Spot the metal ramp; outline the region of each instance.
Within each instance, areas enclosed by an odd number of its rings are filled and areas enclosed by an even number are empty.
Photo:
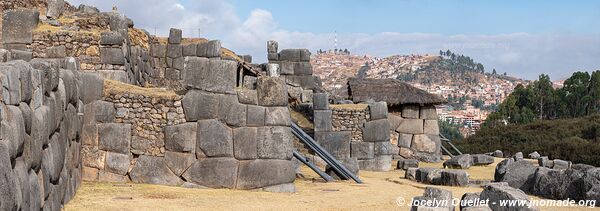
[[[292,133],[297,137],[304,143],[328,164],[340,177],[342,179],[346,180],[351,179],[358,183],[363,183],[357,176],[352,173],[343,165],[329,153],[325,150],[318,144],[296,124],[292,123],[291,127],[292,129]],[[323,171],[312,169],[320,175],[318,171],[322,172]],[[328,180],[322,176],[326,181]],[[293,154],[297,154],[296,152]]]
[[[456,155],[452,153],[443,145],[444,141],[447,145],[449,145],[451,149],[453,149],[456,154],[457,155],[461,155],[463,154],[455,145],[450,142],[452,141],[446,138],[446,137],[439,133],[440,139],[442,141],[441,146],[441,148],[445,153],[451,157],[453,157]]]
[[[294,157],[296,158],[306,165],[314,171],[327,182],[329,182],[333,181],[333,178],[329,175],[324,172],[306,158],[300,154],[300,153],[295,150],[293,152]]]

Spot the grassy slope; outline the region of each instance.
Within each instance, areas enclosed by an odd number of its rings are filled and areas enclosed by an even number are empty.
[[[509,155],[521,151],[526,155],[537,150],[540,154],[549,156],[552,159],[561,159],[570,160],[576,163],[584,163],[597,166],[600,166],[600,146],[590,135],[590,131],[600,127],[600,115],[593,115],[587,117],[572,119],[565,119],[546,121],[538,121],[533,123],[521,125],[512,125],[493,128],[484,128],[475,135],[470,137],[463,141],[457,142],[458,147],[466,152],[475,153],[490,152],[498,149],[502,150]]]

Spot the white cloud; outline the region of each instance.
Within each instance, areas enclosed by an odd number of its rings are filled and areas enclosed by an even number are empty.
[[[548,73],[555,79],[568,76],[575,70],[591,70],[600,69],[600,35],[564,34],[539,34],[517,33],[490,35],[448,35],[424,33],[410,33],[382,32],[374,34],[355,33],[345,34],[338,34],[338,46],[359,54],[368,54],[378,56],[387,56],[396,54],[427,53],[435,53],[447,49],[467,55],[484,64],[488,70],[496,68],[498,72],[504,72],[534,80],[540,73]],[[264,62],[266,58],[266,40],[278,40],[281,48],[307,48],[313,51],[333,48],[333,33],[317,33],[289,31],[279,25],[269,11],[262,9],[255,9],[244,21],[237,15],[234,6],[228,1],[194,0],[193,4],[183,4],[176,0],[68,0],[74,4],[84,3],[97,6],[104,11],[110,10],[113,4],[118,6],[119,10],[134,20],[136,27],[143,28],[153,34],[155,30],[158,35],[166,36],[170,27],[181,28],[185,37],[197,37],[199,28],[202,37],[222,40],[225,46],[241,54],[251,54],[256,62]]]

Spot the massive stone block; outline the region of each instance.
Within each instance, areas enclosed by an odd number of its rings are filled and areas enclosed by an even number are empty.
[[[288,104],[287,87],[285,83],[281,78],[275,77],[259,77],[257,81],[257,91],[258,101],[259,105],[264,106],[287,106]]]
[[[238,97],[235,95],[221,95],[219,105],[219,111],[218,115],[220,120],[225,122],[229,125],[233,126],[238,127],[246,126],[246,122],[247,114],[246,116],[247,106],[238,102]]]
[[[419,119],[402,119],[399,125],[397,129],[396,127],[396,132],[400,133],[411,134],[423,134],[424,132],[424,124],[423,120]]]
[[[413,138],[413,134],[407,134],[401,133],[400,135],[399,133],[398,145],[399,147],[410,148],[410,147],[412,143]]]
[[[188,182],[192,182],[200,185],[212,188],[234,188],[235,186],[238,173],[238,161],[233,158],[205,158],[197,161],[186,171],[182,175]]]
[[[18,105],[21,101],[21,79],[20,72],[17,68],[7,65],[2,65],[0,68],[0,81],[2,84],[2,93],[1,91],[3,102],[10,105]]]
[[[196,149],[197,154],[201,152],[205,155],[211,157],[233,157],[233,141],[232,130],[228,127],[222,123],[217,120],[211,119],[213,120],[204,120],[198,121],[198,127]]]
[[[389,141],[385,141],[383,142],[375,142],[374,145],[374,153],[376,156],[385,155],[390,155],[397,154],[397,146],[393,146]]]
[[[243,88],[245,89],[237,89],[238,102],[243,104],[254,105],[258,105],[257,92],[256,90],[247,89]]]
[[[439,133],[439,131],[438,120],[424,120],[424,133],[427,134],[438,135]]]
[[[292,75],[288,75],[284,78],[286,78],[286,83],[287,83],[292,86],[301,87],[305,89],[309,89],[312,90],[316,88],[314,87],[320,87],[318,82],[316,78],[314,78],[319,76],[305,75],[300,76]]]
[[[116,111],[113,103],[104,101],[96,100],[84,106],[84,124],[105,123],[112,123],[115,119],[115,115]]]
[[[374,143],[370,142],[360,142],[352,141],[350,146],[351,148],[351,157],[356,158],[360,160],[367,159],[373,159],[374,157]]]
[[[420,135],[414,135],[413,138],[412,142],[411,149],[421,152],[433,153],[437,153],[439,151],[441,143],[438,137],[438,139],[432,139],[432,136],[428,135],[418,134]]]
[[[121,14],[115,11],[108,13],[109,19],[109,26],[111,31],[127,30],[129,27],[133,27],[133,21],[125,16],[124,14]]]
[[[164,158],[166,163],[169,168],[175,175],[180,176],[196,161],[196,156],[193,154],[189,153],[185,153],[173,152],[169,151],[165,152],[165,158]]]
[[[329,109],[329,105],[328,94],[326,93],[313,93],[313,109],[316,110],[327,110]]]
[[[294,65],[294,75],[312,75],[313,73],[313,68],[310,62],[295,62]]]
[[[488,205],[492,210],[538,210],[534,207],[531,208],[529,198],[522,190],[516,189],[510,186],[506,183],[491,183],[486,185],[480,196],[480,200],[489,200]],[[519,201],[519,205],[508,207],[504,207],[499,204],[501,200],[507,201],[511,200],[515,201]]]
[[[17,196],[17,180],[12,170],[11,163],[11,159],[9,155],[9,147],[6,141],[0,141],[0,188],[4,191],[0,191],[0,210],[17,210],[18,205]]]
[[[198,124],[193,122],[187,123],[165,127],[165,148],[170,151],[179,152],[190,152],[194,154],[196,146],[197,128]]]
[[[111,152],[107,152],[106,155],[105,162],[105,169],[106,171],[120,175],[126,175],[129,168],[130,163],[130,159],[129,155]]]
[[[435,106],[431,105],[427,106],[420,107],[420,112],[419,117],[420,119],[433,120],[438,120],[438,117],[437,112]]]
[[[183,77],[185,85],[191,88],[212,92],[232,94],[235,94],[236,77],[237,63],[233,61],[211,59],[195,57],[186,57],[184,65]]]
[[[182,39],[182,30],[180,29],[171,28],[170,31],[168,39],[168,43],[171,44],[180,44]]]
[[[221,42],[218,40],[212,40],[205,43],[198,44],[197,47],[197,56],[202,57],[214,58],[215,57],[220,57],[222,53]]]
[[[200,120],[210,119],[214,119],[218,118],[219,111],[220,95],[216,94],[209,93],[197,90],[191,90],[183,97],[182,102],[182,107],[183,107],[186,119],[189,122]]]
[[[47,3],[47,7],[46,16],[49,18],[54,19],[58,19],[62,14],[64,10],[65,4],[64,0],[48,0]]]
[[[90,73],[81,73],[79,74],[80,78],[80,86],[82,100],[84,104],[87,104],[95,100],[100,100],[102,96],[104,88],[104,80],[100,77],[94,74]]]
[[[505,173],[499,178],[495,178],[496,182],[506,182],[512,187],[520,189],[524,191],[529,192],[533,186],[535,179],[535,172],[537,168],[532,165],[529,161],[521,160],[519,161],[513,162],[507,165],[505,169]]]
[[[332,111],[330,110],[315,110],[314,113],[314,130],[317,131],[332,131]]]
[[[4,141],[8,143],[9,149],[9,154],[11,159],[13,160],[18,156],[16,155],[22,154],[26,133],[25,125],[23,117],[19,108],[15,106],[7,106],[0,110],[1,114],[1,126],[0,128],[2,132],[0,135],[0,138]]]
[[[316,131],[315,134],[315,139],[319,144],[321,146],[332,155],[338,159],[345,159],[350,157],[350,143],[352,136],[351,132],[347,131],[333,132],[320,132]]]
[[[122,37],[120,32],[110,31],[106,31],[108,32],[102,32],[101,34],[100,45],[122,45],[124,41],[124,38]]]
[[[402,117],[405,118],[414,119],[418,119],[419,117],[420,109],[418,105],[404,105],[402,109]]]
[[[453,168],[463,169],[467,169],[471,167],[473,164],[472,156],[469,154],[461,154],[463,155],[458,155],[448,160],[443,163],[444,167]]]
[[[181,45],[179,44],[168,44],[167,47],[167,57],[170,58],[178,58],[183,56],[183,49]]]
[[[282,159],[286,160],[291,159],[292,155],[293,148],[292,139],[293,141],[293,136],[289,127],[273,126],[275,127],[264,127],[258,128],[257,135],[258,157],[262,159]]]
[[[302,50],[300,49],[284,49],[279,52],[279,60],[286,61],[298,62],[302,61],[301,56]]]
[[[369,108],[371,117],[371,120],[375,120],[384,119],[388,117],[388,113],[387,104],[386,102],[375,102],[377,103],[373,103],[369,104]]]
[[[278,42],[276,41],[271,40],[267,41],[267,52],[270,53],[277,53],[278,51]]]
[[[169,169],[166,163],[162,157],[147,156],[143,155],[137,159],[134,167],[132,169],[129,174],[132,182],[139,183],[157,184],[166,185],[170,185],[175,186],[183,184],[183,181]]]
[[[253,160],[251,161],[241,161],[239,164],[238,178],[236,188],[241,189],[252,189],[269,186],[280,184],[290,183],[295,180],[295,170],[293,161],[281,160]]]
[[[6,43],[17,44],[28,44],[32,43],[33,37],[32,31],[36,28],[39,20],[39,12],[35,10],[31,9],[15,9],[11,10],[4,11],[2,22],[2,42]]]
[[[365,123],[364,126],[363,133],[363,137],[364,141],[371,142],[378,142],[389,141],[390,137],[389,126],[387,119],[379,119],[381,120],[370,121]]]
[[[107,123],[98,124],[98,129],[99,149],[103,150],[125,154],[128,154],[129,152],[131,140],[131,125],[129,124]]]
[[[151,56],[157,58],[162,58],[166,57],[166,46],[161,44],[153,44],[151,47]]]
[[[288,61],[280,61],[275,63],[279,64],[280,70],[280,74],[285,75],[293,75],[294,73],[294,69],[295,63]]]
[[[189,56],[197,56],[197,44],[186,44],[188,45],[183,45],[183,55],[184,57]]]
[[[125,58],[123,52],[121,48],[108,48],[104,47],[106,48],[100,48],[100,52],[101,62],[104,64],[123,65],[125,62]]]
[[[265,124],[265,118],[266,108],[261,106],[248,105],[247,108],[247,118],[246,122],[247,126],[252,126],[257,127],[266,125]]]
[[[239,160],[254,159],[258,158],[257,151],[257,128],[245,127],[240,128],[233,129],[234,139],[234,154],[235,158]]]

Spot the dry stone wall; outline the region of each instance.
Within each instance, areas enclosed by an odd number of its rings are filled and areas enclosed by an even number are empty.
[[[390,114],[388,118],[391,130],[391,134],[393,142],[399,146],[399,155],[404,158],[409,159],[418,159],[427,162],[439,162],[441,159],[441,141],[439,136],[438,117],[434,105],[427,106],[411,105],[405,105],[401,106],[395,106],[390,109]]]
[[[352,137],[352,141],[363,141],[363,136],[362,127],[370,118],[370,113],[369,108],[367,104],[355,104],[350,105],[331,105],[332,115],[332,131],[351,131]]]
[[[20,61],[11,61],[4,63],[0,63],[0,81],[3,85],[1,94],[3,98],[0,102],[1,125],[0,130],[0,188],[2,192],[0,196],[0,210],[60,210],[62,205],[71,200],[81,183],[81,125],[83,106],[81,98],[86,92],[78,81],[81,76],[76,69],[62,69],[75,66],[69,63],[70,59],[59,59],[51,60],[35,59],[30,62]],[[0,62],[7,61],[5,56]]]

